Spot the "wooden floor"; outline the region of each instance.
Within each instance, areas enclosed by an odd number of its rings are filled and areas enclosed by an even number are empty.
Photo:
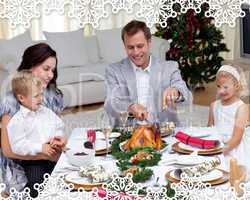
[[[85,111],[93,111],[98,109],[102,107],[103,105],[103,103],[98,103],[94,104],[86,105],[81,106],[71,107],[65,109],[62,113],[62,115],[64,115],[70,113],[75,113]]]
[[[203,85],[205,86],[204,89],[199,89],[194,91],[193,94],[193,102],[194,104],[208,106],[215,100],[216,96],[216,87],[215,82],[213,82]]]

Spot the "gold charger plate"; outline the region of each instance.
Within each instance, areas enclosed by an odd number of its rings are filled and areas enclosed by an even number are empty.
[[[166,137],[174,133],[172,132],[174,131],[168,131],[166,132],[161,132],[161,138]]]
[[[229,173],[223,170],[219,169],[216,169],[222,172],[223,174],[223,176],[217,179],[209,181],[205,181],[204,183],[208,183],[212,185],[210,186],[213,186],[225,183],[229,180]],[[170,171],[165,174],[165,178],[171,182],[176,183],[180,182],[180,179],[179,179],[175,177],[171,176],[171,173],[175,170],[172,170]]]
[[[206,149],[198,150],[198,155],[213,155],[222,153],[222,147],[216,147],[218,148]],[[179,144],[181,142],[177,142],[173,144],[172,147],[173,150],[179,153],[186,154],[190,154],[194,151],[193,150],[185,149],[180,147]]]
[[[106,154],[107,153],[106,149],[99,149],[101,150],[96,150],[95,156],[96,155],[97,156]],[[109,148],[108,152],[110,153],[111,152],[111,148]]]
[[[74,173],[78,173],[79,172],[75,171],[70,173],[66,175],[65,174],[64,181],[68,184],[73,184],[75,190],[76,189],[82,188],[87,191],[91,191],[93,188],[97,187],[101,187],[104,183],[105,182],[95,183],[88,183],[87,181],[84,183],[80,181],[81,179],[81,178],[78,174],[78,176]],[[73,176],[73,178],[67,177],[68,176]],[[82,177],[82,180],[86,179]],[[74,181],[74,176],[76,176],[75,179]],[[71,179],[73,180],[70,180]]]

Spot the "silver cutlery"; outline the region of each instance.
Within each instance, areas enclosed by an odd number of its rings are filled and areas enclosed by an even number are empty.
[[[81,169],[79,167],[73,166],[66,166],[68,167],[59,168],[61,169],[54,171],[57,173],[64,173],[70,171],[78,171]]]

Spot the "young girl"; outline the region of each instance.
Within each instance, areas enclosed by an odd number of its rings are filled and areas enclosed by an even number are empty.
[[[211,104],[209,114],[208,126],[215,126],[223,137],[222,141],[226,144],[223,149],[224,156],[231,156],[236,158],[240,163],[244,165],[250,169],[250,163],[248,160],[247,155],[250,150],[250,129],[246,128],[249,121],[249,110],[248,105],[243,102],[240,98],[241,93],[248,91],[244,89],[245,83],[244,74],[239,72],[237,69],[229,65],[223,65],[218,71],[216,76],[217,92],[218,100],[217,100]]]

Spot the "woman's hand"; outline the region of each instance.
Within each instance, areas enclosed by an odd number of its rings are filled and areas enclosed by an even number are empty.
[[[42,147],[42,153],[50,157],[54,157],[52,156],[56,155],[57,151],[53,148],[52,148],[50,144],[43,144]]]
[[[43,154],[45,156],[45,160],[49,160],[55,162],[57,162],[61,155],[61,152],[57,152],[54,154],[52,155],[54,156],[50,156]]]
[[[56,150],[56,151],[61,152],[65,146],[66,144],[66,139],[64,137],[60,136],[56,136],[52,138],[51,138],[49,142],[50,146]]]

